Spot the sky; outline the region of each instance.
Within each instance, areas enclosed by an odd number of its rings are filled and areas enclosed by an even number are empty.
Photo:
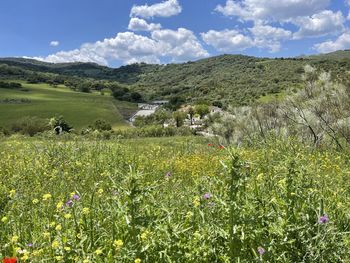
[[[264,57],[290,57],[309,54],[326,53],[338,50],[350,49],[350,0],[1,0],[0,9],[0,57],[26,57],[54,63],[69,62],[92,62],[113,67],[139,62],[168,64],[191,61],[222,54],[240,54]]]

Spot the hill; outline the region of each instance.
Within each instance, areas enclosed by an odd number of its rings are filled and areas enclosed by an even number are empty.
[[[261,58],[238,55],[225,55],[179,64],[157,65],[150,65],[143,63],[129,65],[114,69],[91,63],[73,63],[55,64],[20,58],[10,58],[0,59],[0,76],[19,78],[23,76],[40,77],[39,80],[45,82],[45,78],[63,83],[69,78],[77,78],[118,82],[132,91],[140,92],[145,100],[178,98],[183,101],[190,102],[206,101],[210,103],[219,101],[225,105],[251,105],[263,97],[280,93],[288,89],[297,89],[303,85],[301,77],[304,65],[309,64],[320,70],[330,71],[334,77],[350,70],[350,51],[338,51],[333,53],[307,57],[289,58]],[[75,83],[81,81],[75,79]]]
[[[0,127],[5,127],[9,128],[15,121],[25,116],[35,116],[43,118],[50,118],[56,115],[63,115],[67,122],[71,124],[74,128],[78,130],[91,124],[98,119],[102,119],[110,123],[115,128],[125,127],[128,126],[123,117],[123,113],[135,110],[136,106],[130,103],[117,101],[107,94],[103,96],[98,92],[90,93],[75,92],[63,86],[53,87],[47,84],[32,84],[22,83],[23,89],[5,89],[0,86]]]

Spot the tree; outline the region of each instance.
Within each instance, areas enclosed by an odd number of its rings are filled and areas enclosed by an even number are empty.
[[[181,127],[183,124],[186,117],[186,113],[178,111],[174,111],[176,112],[173,112],[173,117],[176,123],[176,127]]]
[[[192,126],[193,124],[193,116],[195,115],[195,111],[192,106],[190,106],[187,111],[188,114],[190,118],[190,122]]]
[[[196,105],[195,108],[195,112],[200,115],[201,120],[206,114],[207,114],[211,111],[209,111],[209,106],[204,104],[199,104],[201,105]]]

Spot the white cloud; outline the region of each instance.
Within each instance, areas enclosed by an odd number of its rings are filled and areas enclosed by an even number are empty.
[[[350,47],[350,32],[345,32],[334,41],[330,40],[322,43],[316,44],[314,47],[314,49],[321,53],[326,53],[335,51],[340,50],[349,49]]]
[[[162,26],[160,24],[148,23],[144,20],[139,18],[131,18],[130,22],[129,23],[128,29],[134,31],[152,31],[161,29]]]
[[[190,59],[201,58],[209,56],[208,51],[204,50],[201,44],[199,43],[197,38],[192,31],[188,30],[184,28],[180,28],[176,31],[167,29],[165,30],[159,30],[152,32],[152,39],[156,40],[160,45],[164,56],[171,56],[173,61],[185,61]]]
[[[227,0],[226,6],[218,5],[215,10],[221,13],[226,16],[237,16],[244,20],[249,20],[256,21],[260,20],[269,21],[287,21],[293,18],[301,16],[307,16],[312,15],[326,8],[330,4],[330,0],[243,0],[237,1],[231,0]]]
[[[92,62],[108,66],[108,62],[114,60],[121,61],[126,64],[138,62],[155,63],[160,63],[163,59],[167,60],[169,59],[173,62],[188,61],[186,60],[197,59],[209,56],[208,52],[203,48],[192,31],[180,27],[178,30],[157,30],[153,32],[150,37],[139,35],[132,32],[127,32],[119,33],[113,38],[106,39],[92,43],[83,44],[79,49],[68,51],[63,51],[44,57],[36,57],[35,59],[54,63],[71,62]]]
[[[298,39],[306,37],[317,37],[324,36],[330,34],[336,34],[344,30],[345,19],[340,11],[334,12],[329,10],[325,10],[321,12],[313,15],[309,17],[300,17],[295,19],[293,23],[300,27],[299,31],[294,34],[294,39]]]
[[[256,47],[263,48],[268,48],[271,53],[275,53],[281,50],[281,45],[280,41],[289,40],[292,36],[292,32],[284,29],[282,28],[274,27],[267,25],[258,24],[253,27],[254,28],[249,28],[254,37],[254,44]]]
[[[205,43],[214,47],[218,50],[224,52],[231,52],[242,51],[253,46],[254,46],[254,42],[251,38],[246,36],[242,34],[236,30],[229,30],[225,29],[227,30],[219,31],[211,30],[205,33],[201,33],[202,39],[203,39]]]
[[[59,41],[51,41],[50,44],[50,46],[55,47],[59,46],[60,42],[59,44]]]
[[[168,17],[172,16],[177,15],[182,12],[182,8],[179,4],[177,0],[168,0],[161,3],[159,3],[152,5],[142,5],[140,6],[134,5],[131,10],[130,16],[135,17],[149,18],[156,17]]]
[[[274,27],[267,25],[258,24],[251,28],[249,29],[255,37],[260,38],[269,38],[275,40],[286,40],[291,38],[292,36],[292,32],[284,29],[282,28]]]

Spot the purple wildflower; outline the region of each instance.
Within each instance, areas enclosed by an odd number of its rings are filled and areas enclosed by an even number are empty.
[[[207,200],[210,199],[211,196],[210,193],[205,193],[203,197],[205,197],[203,198]]]
[[[171,172],[169,172],[171,171],[167,172],[165,176],[166,178],[170,178],[171,176]]]
[[[318,222],[321,224],[325,224],[329,222],[329,218],[328,215],[325,214],[319,218]]]
[[[32,243],[28,243],[27,246],[29,247],[33,247],[33,244]]]
[[[78,194],[74,194],[72,198],[77,201],[80,200],[80,196]]]
[[[73,205],[73,200],[68,200],[65,205],[68,207],[72,207]]]
[[[266,251],[263,247],[258,247],[257,250],[260,256],[264,255]]]

